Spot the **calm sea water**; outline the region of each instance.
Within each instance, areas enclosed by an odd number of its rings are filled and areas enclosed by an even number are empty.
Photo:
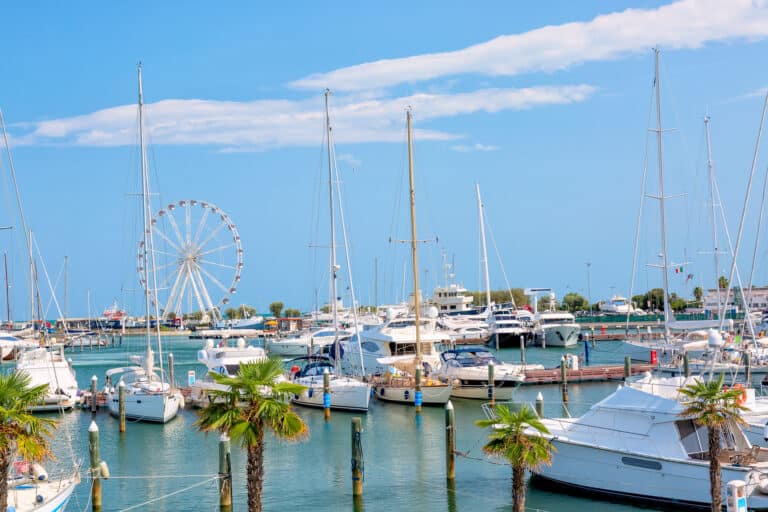
[[[473,421],[483,418],[480,402],[454,399],[458,450],[470,456],[457,458],[455,494],[446,492],[444,458],[444,409],[427,407],[419,420],[410,407],[373,401],[371,410],[362,416],[365,475],[363,509],[370,512],[400,510],[438,511],[511,510],[511,470],[508,466],[484,456],[481,451],[487,432],[475,426]],[[102,410],[94,418],[100,430],[101,458],[108,462],[113,478],[103,482],[104,510],[218,511],[217,482],[208,480],[218,471],[218,436],[199,433],[194,426],[196,411],[187,408],[180,417],[166,425],[128,423],[126,435],[118,435],[118,421]],[[310,428],[310,439],[299,443],[286,443],[267,436],[265,508],[269,510],[351,510],[350,423],[354,414],[333,412],[331,422],[325,423],[322,410],[297,409]],[[129,362],[128,355],[142,351],[143,340],[125,337],[123,347],[70,352],[81,388],[88,388],[91,376],[96,374],[102,387],[106,369]],[[66,466],[75,458],[88,465],[87,430],[92,414],[76,411],[62,416],[54,445],[58,460],[49,466]],[[646,510],[624,505],[567,496],[530,487],[527,502],[528,510],[611,512]],[[170,336],[164,340],[165,353],[174,352],[177,381],[186,381],[187,370],[195,370],[199,379],[206,369],[194,359],[203,341]],[[572,413],[578,413],[616,389],[616,382],[570,385],[569,394]],[[561,416],[559,386],[524,386],[517,391],[516,401],[534,401],[538,391],[544,396],[547,416]],[[234,510],[245,510],[245,453],[233,445]],[[564,349],[527,349],[527,362],[539,362],[551,367],[558,363]],[[592,364],[622,362],[616,345],[606,342],[590,354]],[[89,510],[90,481],[84,478],[67,510]],[[519,350],[507,349],[498,353],[502,360],[519,361]]]

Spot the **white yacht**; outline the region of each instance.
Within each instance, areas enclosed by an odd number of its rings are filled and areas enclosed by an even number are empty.
[[[349,330],[334,329],[333,327],[311,330],[309,331],[300,332],[288,337],[271,339],[267,346],[269,353],[282,357],[286,357],[290,358],[327,352],[337,336],[340,343],[350,340],[353,336],[353,332]]]
[[[314,356],[297,358],[291,361],[293,365],[290,373],[292,381],[308,388],[300,395],[295,395],[292,402],[299,405],[320,408],[324,408],[324,373],[329,373],[330,397],[330,409],[337,410],[368,412],[371,394],[371,385],[356,378],[339,375],[336,371],[333,360],[325,356]]]
[[[552,347],[571,347],[577,344],[580,331],[580,327],[575,321],[575,316],[566,311],[544,311],[534,315],[534,339],[536,344]]]
[[[634,312],[632,305],[626,298],[615,294],[609,301],[601,301],[599,305],[599,310],[608,314],[617,315],[621,314],[625,315]]]
[[[387,371],[388,366],[377,361],[382,358],[398,358],[408,361],[416,355],[416,322],[414,316],[410,316],[390,318],[381,325],[365,329],[360,333],[363,361],[367,373],[383,373]],[[436,345],[450,342],[450,337],[444,332],[436,330],[435,325],[436,312],[432,309],[430,318],[421,318],[419,331],[421,347],[422,361],[427,364],[427,368],[435,368],[439,362],[439,351]],[[357,370],[358,349],[356,345],[345,347],[344,365],[350,371]]]
[[[39,342],[35,339],[21,338],[9,333],[0,331],[0,360],[6,360],[10,359],[23,350],[33,349],[39,346]]]
[[[47,471],[40,464],[19,460],[12,463],[8,477],[8,494],[7,499],[9,512],[61,512],[65,510],[75,488],[80,482],[79,467],[74,471],[59,478],[51,478]]]
[[[478,399],[489,399],[489,365],[494,364],[494,399],[502,401],[511,401],[515,389],[520,386],[525,379],[524,369],[543,369],[543,365],[521,365],[501,362],[486,349],[481,347],[465,347],[444,351],[440,355],[440,363],[434,375],[451,382],[453,386],[451,396],[459,398]]]
[[[388,371],[383,374],[374,376],[371,381],[374,394],[378,400],[389,402],[415,405],[415,376],[416,360],[415,356],[409,360],[397,357],[393,358],[380,358],[378,363],[389,366]],[[422,395],[422,405],[426,406],[435,405],[445,405],[452,395],[452,384],[444,379],[439,378],[434,371],[431,375],[423,374],[420,384],[420,388]]]
[[[710,493],[707,428],[698,425],[691,417],[680,417],[683,408],[680,402],[638,389],[625,386],[593,406],[580,418],[541,419],[549,432],[546,437],[555,449],[550,466],[543,465],[534,472],[540,482],[551,484],[554,489],[594,493],[611,497],[692,507],[710,507]],[[768,450],[752,445],[740,428],[727,423],[722,439],[721,454],[723,493],[727,482],[738,479],[745,482],[749,510],[768,510]]]
[[[232,319],[222,320],[216,323],[215,329],[263,329],[264,323],[264,317],[260,315],[255,315],[247,318]]]
[[[242,364],[263,361],[267,359],[267,354],[263,348],[246,345],[245,338],[239,338],[234,346],[228,346],[224,339],[218,347],[212,339],[207,340],[204,348],[198,351],[196,360],[206,366],[208,373],[215,373],[229,377],[236,376]],[[207,375],[203,379],[195,379],[190,388],[189,400],[194,407],[203,407],[209,403],[209,391],[214,390],[225,391],[227,387],[217,383]]]
[[[459,315],[463,313],[475,311],[472,305],[474,299],[472,295],[469,295],[467,289],[455,283],[450,283],[443,287],[439,286],[434,289],[432,300],[427,304],[437,307],[439,315]]]
[[[518,310],[510,308],[501,308],[492,310],[488,319],[489,337],[487,341],[490,345],[497,346],[500,348],[518,348],[524,344],[528,344],[532,338],[532,328],[533,322],[530,313],[524,310]]]
[[[27,375],[31,378],[31,386],[47,385],[48,389],[43,403],[30,408],[32,412],[67,410],[71,409],[80,402],[79,391],[75,373],[70,362],[64,356],[62,345],[55,351],[44,348],[38,348],[22,352],[17,359],[15,372]]]

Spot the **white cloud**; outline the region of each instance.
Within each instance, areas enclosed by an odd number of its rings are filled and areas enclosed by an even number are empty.
[[[452,150],[460,152],[473,152],[477,151],[484,152],[495,151],[499,149],[497,146],[492,145],[488,145],[477,143],[473,145],[467,145],[461,144],[452,146]]]
[[[336,161],[344,162],[348,164],[353,167],[359,167],[363,162],[352,154],[346,153],[336,155]]]
[[[768,37],[768,11],[765,0],[683,0],[653,9],[634,9],[598,16],[587,22],[575,22],[539,28],[519,34],[501,36],[486,42],[455,51],[419,55],[402,58],[381,60],[347,67],[324,73],[317,73],[290,83],[295,87],[313,89],[328,87],[338,91],[377,89],[449,76],[473,73],[494,76],[511,76],[532,72],[551,72],[588,62],[610,60],[632,53],[643,52],[656,45],[665,49],[697,48],[709,42],[743,39],[753,40]]]
[[[309,100],[262,100],[250,102],[239,102],[196,100],[165,100],[147,105],[145,116],[149,142],[156,144],[183,145],[195,144],[220,146],[223,152],[258,151],[275,147],[298,146],[317,146],[322,141],[324,121],[323,98],[317,97]],[[404,142],[405,106],[413,107],[415,125],[415,138],[419,140],[454,140],[464,135],[426,127],[427,121],[482,112],[490,113],[580,102],[590,97],[597,90],[588,84],[514,89],[484,89],[458,94],[418,94],[395,98],[381,98],[365,96],[334,96],[331,113],[336,143]],[[23,133],[15,133],[14,144],[62,144],[85,146],[119,146],[136,144],[137,109],[135,105],[124,105],[68,118],[21,124]]]

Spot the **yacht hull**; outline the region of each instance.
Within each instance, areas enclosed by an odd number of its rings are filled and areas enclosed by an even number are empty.
[[[181,408],[183,399],[180,395],[163,393],[151,394],[140,394],[126,393],[125,400],[125,412],[126,418],[132,420],[159,423],[166,423],[175,418]],[[119,399],[117,390],[109,394],[107,398],[110,414],[115,417],[119,416]]]
[[[529,345],[531,341],[529,337],[523,332],[507,332],[505,333],[492,333],[487,340],[487,344],[492,347],[496,347],[497,340],[498,338],[498,348],[520,348],[522,343],[525,343],[525,347]]]
[[[490,400],[488,385],[478,384],[458,384],[454,382],[453,388],[451,392],[451,396],[457,398],[480,400]],[[519,383],[497,383],[494,389],[494,399],[497,401],[512,401],[515,389],[518,387]]]
[[[559,325],[555,326],[548,326],[538,331],[535,337],[535,343],[542,346],[542,341],[549,347],[574,347],[578,342],[578,336],[580,331],[580,327],[576,325]]]
[[[552,444],[555,449],[551,466],[542,466],[536,470],[536,477],[555,484],[558,489],[573,490],[632,500],[640,498],[646,501],[674,504],[694,508],[711,508],[709,485],[709,461],[671,459],[600,448],[595,446],[552,439]],[[748,475],[754,469],[748,466],[740,467],[728,465],[722,467],[723,495],[725,499],[725,484],[732,480],[750,481]],[[747,489],[749,510],[768,510],[768,496],[758,493],[754,484]]]
[[[415,393],[415,388],[410,386],[399,386],[382,384],[373,385],[376,398],[380,400],[389,402],[414,405]],[[422,394],[422,405],[445,405],[449,400],[452,395],[450,385],[441,385],[439,386],[424,386],[421,388]]]
[[[78,477],[57,480],[34,481],[26,485],[9,480],[8,499],[8,505],[14,505],[17,512],[63,512],[67,505],[75,488],[80,481]],[[43,497],[42,502],[38,501],[38,496]]]
[[[333,378],[331,382],[331,410],[338,410],[367,412],[369,407],[371,392],[371,385],[351,378]],[[292,402],[298,405],[319,408],[324,408],[323,397],[324,392],[322,376],[316,377],[299,379],[294,382],[308,387],[301,395],[295,395]]]
[[[299,357],[309,355],[310,349],[315,353],[319,353],[322,348],[330,344],[331,343],[313,343],[311,348],[309,342],[291,342],[271,341],[268,345],[268,353],[282,357]]]

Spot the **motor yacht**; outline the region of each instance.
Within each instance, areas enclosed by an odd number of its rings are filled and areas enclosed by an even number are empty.
[[[347,341],[355,334],[350,330],[335,329],[331,327],[302,332],[283,338],[277,338],[270,340],[267,347],[270,354],[290,358],[327,352],[337,336],[340,343]]]
[[[308,388],[300,394],[293,397],[292,402],[299,405],[320,408],[324,408],[324,374],[329,373],[330,397],[330,409],[337,410],[367,412],[371,395],[371,385],[356,378],[337,374],[333,360],[326,356],[307,356],[291,360],[290,381]]]
[[[30,377],[32,386],[48,385],[43,403],[29,408],[33,412],[67,410],[72,409],[81,399],[75,373],[71,363],[64,357],[63,346],[59,345],[58,350],[49,350],[45,348],[38,348],[21,352],[16,362],[16,372]]]
[[[508,308],[500,308],[492,311],[488,319],[489,336],[488,343],[499,348],[518,348],[525,344],[530,343],[533,334],[532,329],[533,324],[531,314],[527,311]]]
[[[447,380],[453,384],[451,396],[459,398],[478,399],[489,399],[489,365],[494,364],[494,381],[493,386],[495,399],[503,401],[510,401],[516,388],[525,380],[524,368],[537,369],[543,369],[543,365],[531,365],[525,366],[502,362],[484,347],[464,347],[445,351],[440,354],[440,363],[435,373],[439,378]]]

